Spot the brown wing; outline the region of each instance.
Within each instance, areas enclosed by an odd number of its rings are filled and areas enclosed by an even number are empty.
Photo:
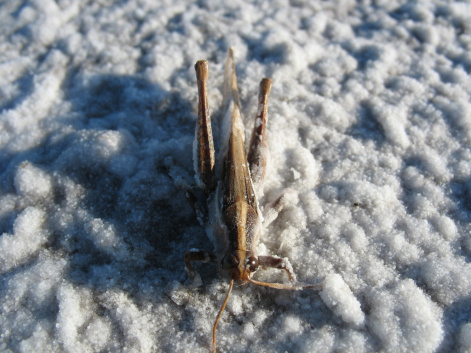
[[[246,154],[244,142],[244,128],[240,113],[240,106],[232,51],[230,48],[226,61],[224,91],[224,102],[228,111],[225,118],[231,120],[225,124],[230,131],[226,135],[227,140],[221,178],[223,185],[223,191],[222,210],[223,220],[229,231],[229,240],[232,250],[251,250],[253,243],[257,236],[258,222],[259,215],[257,201],[251,179]]]

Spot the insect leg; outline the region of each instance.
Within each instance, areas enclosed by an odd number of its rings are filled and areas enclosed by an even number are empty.
[[[264,220],[263,224],[266,227],[272,222],[276,219],[280,211],[287,205],[292,205],[296,203],[297,194],[294,190],[290,189],[286,189],[276,200],[265,205],[263,214]]]
[[[187,251],[184,256],[185,266],[191,280],[198,286],[201,284],[201,279],[194,269],[191,263],[197,261],[205,263],[210,262],[216,262],[217,257],[214,254],[203,251],[193,250],[195,251]]]
[[[200,200],[205,200],[205,196],[204,196],[202,191],[193,185],[189,185],[175,170],[175,168],[169,168],[168,174],[172,179],[176,187],[182,190],[188,203],[195,213],[200,224],[203,225],[207,222],[208,218],[208,213],[206,204]]]
[[[208,212],[207,207],[204,203],[200,202],[198,198],[195,194],[193,190],[188,188],[189,189],[184,189],[186,199],[188,203],[194,211],[200,224],[203,225],[208,221]]]
[[[190,206],[194,211],[200,224],[203,225],[207,222],[208,217],[208,213],[206,203],[201,201],[206,199],[206,197],[201,190],[197,188],[193,185],[190,185],[181,174],[183,173],[176,166],[171,166],[167,168],[167,173],[169,177],[173,180],[175,186],[184,192],[185,197],[187,201]]]
[[[258,258],[260,267],[261,266],[268,267],[278,269],[285,270],[291,282],[296,282],[296,277],[293,271],[292,265],[291,264],[287,258],[283,258],[276,256],[259,256]]]
[[[287,258],[281,258],[277,256],[259,256],[258,259],[260,266],[268,267],[285,270],[292,284],[273,283],[267,282],[262,282],[249,278],[248,281],[257,285],[265,286],[278,289],[297,290],[311,289],[316,290],[320,290],[324,287],[322,283],[312,284],[308,284],[300,283],[296,281],[296,277],[293,271],[291,264]]]
[[[196,182],[198,186],[206,191],[206,193],[210,193],[214,188],[214,176],[215,154],[212,132],[207,95],[208,62],[204,60],[200,60],[195,65],[197,81],[199,101],[198,108],[198,118],[195,133],[195,139],[193,155],[196,178]]]
[[[272,80],[265,78],[260,83],[258,102],[258,108],[250,143],[250,147],[248,155],[248,163],[249,163],[252,180],[254,182],[257,194],[262,186],[266,168],[268,150],[267,147],[267,141],[266,137],[268,112],[268,100],[272,84]]]

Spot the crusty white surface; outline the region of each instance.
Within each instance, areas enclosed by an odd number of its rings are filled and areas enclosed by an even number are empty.
[[[25,1],[9,0],[0,4],[0,232],[0,352],[207,352],[210,346],[210,330],[228,287],[211,264],[197,266],[203,280],[201,288],[191,287],[184,269],[183,252],[194,248],[210,250],[211,246],[178,185],[193,182],[192,148],[197,100],[194,63],[201,58],[210,61],[209,104],[216,118],[222,98],[223,64],[227,48],[233,45],[247,137],[257,110],[258,84],[263,76],[274,80],[270,101],[268,131],[270,161],[261,206],[276,199],[285,190],[290,188],[290,202],[261,236],[260,253],[289,257],[300,282],[311,283],[326,279],[325,291],[281,291],[249,285],[235,289],[218,328],[218,346],[227,352],[398,352],[471,351],[471,288],[471,147],[471,6],[464,2],[430,1],[377,1],[373,3],[349,1],[260,1],[247,5],[245,1],[109,1],[49,0]],[[281,281],[286,279],[276,270],[258,273],[258,279]]]

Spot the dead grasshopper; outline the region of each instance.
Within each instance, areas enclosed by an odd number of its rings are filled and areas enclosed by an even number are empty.
[[[262,79],[260,85],[258,109],[250,144],[250,148],[247,157],[244,142],[244,126],[242,120],[232,48],[229,49],[226,57],[223,93],[223,108],[224,114],[221,129],[221,138],[220,165],[216,167],[214,146],[207,97],[208,62],[203,60],[196,63],[195,67],[197,80],[199,100],[193,155],[197,186],[205,191],[207,208],[191,193],[187,193],[187,197],[195,210],[201,223],[205,226],[208,235],[214,246],[214,253],[196,250],[186,251],[184,259],[187,271],[193,282],[201,283],[201,279],[192,266],[193,261],[212,262],[218,264],[222,274],[229,279],[229,289],[214,324],[212,334],[212,352],[216,351],[216,328],[228,301],[234,282],[242,285],[248,282],[278,289],[300,290],[307,289],[321,289],[321,284],[311,285],[297,283],[289,259],[275,256],[257,256],[256,249],[262,225],[263,217],[255,194],[261,191],[266,167],[267,147],[266,135],[268,102],[272,81],[267,78]],[[252,275],[261,266],[285,270],[291,282],[287,284],[262,282],[252,279]],[[281,209],[281,198],[271,205]]]

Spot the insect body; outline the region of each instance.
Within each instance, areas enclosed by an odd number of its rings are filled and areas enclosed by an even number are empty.
[[[267,145],[266,135],[268,99],[272,83],[271,79],[263,78],[260,84],[259,104],[248,155],[246,155],[244,140],[244,127],[241,116],[236,76],[232,49],[228,50],[226,61],[223,94],[223,105],[224,115],[221,128],[221,149],[218,157],[220,164],[216,165],[214,147],[207,98],[208,61],[198,61],[195,66],[198,88],[199,102],[194,147],[194,162],[197,185],[204,190],[207,200],[206,207],[189,192],[187,196],[194,207],[200,220],[206,227],[207,232],[214,245],[214,253],[195,250],[185,253],[185,264],[190,277],[195,282],[202,281],[194,270],[191,263],[195,261],[212,262],[219,264],[220,272],[229,279],[229,288],[225,299],[214,323],[212,341],[212,353],[216,348],[216,328],[227,303],[234,283],[243,284],[250,282],[258,285],[281,289],[301,290],[306,289],[320,289],[320,284],[308,285],[297,283],[289,259],[275,256],[257,256],[256,249],[263,220],[256,196],[262,187],[266,167]],[[290,284],[259,282],[251,277],[260,266],[281,269],[286,272],[291,282]],[[273,204],[278,208],[282,202],[281,198]]]

